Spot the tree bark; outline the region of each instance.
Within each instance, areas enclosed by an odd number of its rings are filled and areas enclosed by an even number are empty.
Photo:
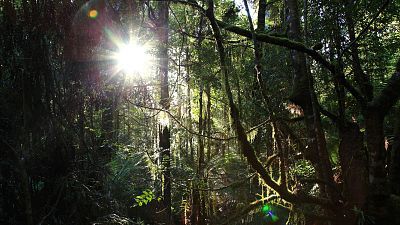
[[[365,153],[363,133],[361,133],[358,125],[354,123],[347,123],[344,125],[339,127],[339,136],[340,140],[339,151],[340,161],[343,183],[343,196],[345,200],[346,212],[349,224],[355,224],[357,218],[353,211],[354,207],[363,211],[367,198],[368,189],[367,170],[367,165]]]
[[[321,122],[320,113],[318,107],[316,107],[317,101],[313,85],[313,81],[311,76],[307,70],[307,64],[305,54],[291,49],[291,59],[294,70],[294,75],[293,88],[290,100],[301,107],[303,109],[307,131],[308,144],[309,148],[309,152],[306,153],[306,157],[311,161],[315,168],[319,178],[329,184],[328,186],[322,185],[320,185],[321,191],[324,196],[326,194],[336,202],[338,198],[336,191],[329,187],[330,186],[334,186],[332,167],[327,150],[325,137]],[[289,30],[288,35],[292,40],[301,41],[300,19],[297,0],[287,0]]]
[[[389,191],[386,174],[386,155],[384,147],[383,117],[380,113],[380,109],[372,107],[365,112],[364,116],[365,120],[366,138],[367,148],[369,155],[369,183],[368,204],[368,208],[371,213],[378,218],[384,218],[387,214],[387,210],[385,206],[387,200],[389,196]]]
[[[169,1],[159,1],[158,4],[158,24],[157,31],[159,42],[159,68],[160,90],[160,104],[163,110],[169,110],[170,104],[169,88],[168,75],[168,46],[169,14]],[[169,221],[164,221],[168,224],[172,224],[171,201],[171,168],[170,133],[169,124],[159,124],[159,146],[161,153],[161,159],[163,167],[163,200],[166,212],[169,218]]]
[[[398,60],[395,72],[389,80],[386,86],[379,95],[374,98],[363,111],[363,116],[365,121],[366,137],[367,148],[369,160],[369,181],[368,204],[367,206],[369,211],[376,219],[381,221],[381,224],[390,224],[390,218],[388,214],[390,208],[387,204],[390,196],[390,190],[387,176],[386,165],[386,153],[384,139],[384,118],[388,112],[398,100],[400,97],[400,92],[398,91],[400,88],[400,60]]]
[[[366,150],[364,144],[364,135],[360,130],[359,125],[356,123],[347,121],[345,109],[346,101],[346,96],[344,88],[336,78],[335,85],[335,89],[337,94],[338,116],[335,122],[338,129],[340,142],[339,146],[339,150],[342,184],[342,196],[344,199],[344,204],[343,213],[346,214],[346,224],[356,224],[358,218],[353,209],[365,210],[365,204],[367,199],[368,187],[368,178]],[[335,26],[332,30],[331,48],[336,50],[330,52],[331,61],[334,61],[336,56],[340,55],[342,47],[341,42],[341,30],[343,29],[340,24],[341,17],[340,13],[335,8],[333,11],[332,17],[335,21]],[[344,64],[342,58],[338,58],[338,66],[342,72]],[[360,62],[352,61],[353,68],[361,69],[360,65],[355,65]],[[358,73],[363,70],[357,70],[357,76],[362,76]],[[363,95],[365,96],[366,90],[364,88]],[[354,29],[352,34],[350,36],[354,35]],[[358,54],[354,57],[358,57]]]
[[[400,196],[400,143],[400,108],[397,108],[397,115],[395,128],[392,147],[391,148],[389,178],[391,190],[391,193]]]

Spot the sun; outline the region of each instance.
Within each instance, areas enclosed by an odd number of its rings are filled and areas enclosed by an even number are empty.
[[[150,61],[150,57],[148,53],[148,49],[144,46],[139,45],[135,43],[130,43],[126,44],[122,44],[118,46],[118,52],[114,55],[117,62],[117,67],[119,71],[124,71],[127,75],[131,75],[137,73],[142,74],[148,69]]]

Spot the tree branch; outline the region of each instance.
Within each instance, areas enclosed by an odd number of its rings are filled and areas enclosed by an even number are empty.
[[[290,49],[299,51],[305,53],[317,62],[330,71],[337,80],[351,93],[363,107],[366,103],[364,97],[346,80],[343,72],[339,70],[336,66],[323,57],[318,51],[309,48],[302,43],[290,40],[290,39],[268,35],[269,34],[260,34],[258,33],[253,36],[252,32],[242,28],[232,25],[226,23],[218,20],[216,20],[217,24],[222,28],[229,31],[242,36],[249,38],[254,38],[258,41],[280,46]]]
[[[256,33],[255,36],[256,40],[267,43],[284,47],[290,49],[299,51],[305,53],[329,70],[329,71],[334,72],[335,70],[335,66],[324,58],[320,53],[316,51],[311,48],[309,48],[302,43],[290,40],[291,39],[281,37],[273,36],[272,35]],[[232,25],[226,23],[222,21],[216,20],[217,24],[222,28],[226,30],[242,36],[246,37],[250,39],[252,38],[252,32],[248,30]]]

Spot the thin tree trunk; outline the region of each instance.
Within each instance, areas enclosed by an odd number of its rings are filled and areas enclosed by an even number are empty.
[[[191,205],[190,224],[193,225],[198,225],[199,223],[200,207],[200,194],[198,189],[198,185],[192,182],[191,201]]]
[[[186,89],[186,94],[187,100],[186,98],[187,103],[186,114],[187,115],[186,122],[187,126],[189,130],[193,130],[192,121],[192,108],[191,103],[192,101],[190,83],[190,68],[186,66],[186,74],[187,72],[186,79],[185,78],[187,88]],[[193,136],[192,134],[187,132],[186,139],[186,154],[189,154],[190,158],[190,162],[194,162],[194,157],[193,140]],[[189,47],[186,47],[186,64],[189,64],[191,57],[189,49]]]
[[[205,217],[204,213],[205,211],[205,207],[204,202],[205,204],[204,194],[199,190],[203,185],[204,181],[205,183],[204,176],[204,165],[205,161],[204,146],[204,141],[202,136],[198,136],[198,160],[197,177],[196,175],[197,180],[193,186],[192,195],[192,202],[191,225],[205,225]],[[200,80],[199,95],[199,106],[198,129],[198,133],[203,136],[204,130],[203,107],[203,84]]]
[[[207,136],[210,137],[211,135],[211,96],[211,87],[209,82],[207,82],[206,87],[207,104],[206,109],[206,122],[207,130],[206,128]],[[211,158],[211,140],[209,137],[207,140],[207,162],[209,162]]]

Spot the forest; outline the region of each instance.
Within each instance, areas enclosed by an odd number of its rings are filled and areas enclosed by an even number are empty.
[[[396,0],[30,0],[0,0],[0,224],[5,225],[340,225],[400,225],[400,1]]]

